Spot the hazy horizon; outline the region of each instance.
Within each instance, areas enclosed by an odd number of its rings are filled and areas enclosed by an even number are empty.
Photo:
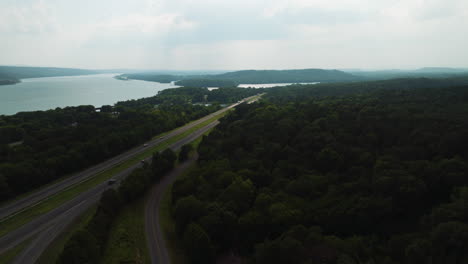
[[[189,71],[228,71],[250,69],[298,69],[311,68],[334,69],[390,70],[399,69],[406,70],[433,67],[468,68],[468,52],[464,51],[468,43],[468,34],[463,34],[468,26],[468,2],[460,0],[416,0],[398,1],[344,0],[328,1],[306,0],[275,1],[257,0],[220,1],[208,0],[157,0],[115,1],[105,0],[97,2],[89,0],[71,2],[55,0],[5,0],[0,3],[0,31],[2,38],[0,45],[0,60],[2,65],[96,69],[117,69]]]

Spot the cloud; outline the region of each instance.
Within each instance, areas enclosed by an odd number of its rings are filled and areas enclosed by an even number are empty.
[[[0,0],[0,30],[3,38],[9,41],[0,42],[0,60],[5,64],[35,64],[78,67],[101,67],[184,68],[231,68],[344,67],[407,67],[433,65],[450,66],[467,65],[468,55],[464,47],[468,45],[468,36],[464,33],[468,27],[468,0],[397,0],[393,1],[373,0],[182,0],[88,0],[74,1],[52,0]]]
[[[152,15],[138,14],[131,14],[121,17],[115,17],[108,21],[104,22],[98,26],[104,30],[106,30],[123,33],[128,32],[135,33],[133,32],[161,34],[176,30],[187,30],[192,29],[197,26],[196,22],[185,19],[181,14],[169,13],[167,14]]]
[[[59,29],[59,25],[55,17],[53,8],[45,3],[43,0],[35,1],[28,5],[27,4],[19,5],[9,5],[5,3],[0,4],[0,32],[9,33],[33,34],[53,32]]]

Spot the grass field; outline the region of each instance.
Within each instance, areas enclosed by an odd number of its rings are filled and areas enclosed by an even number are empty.
[[[145,196],[134,202],[125,206],[114,221],[111,228],[107,245],[100,263],[106,264],[123,263],[150,263],[150,259],[147,247],[144,220],[144,204]]]
[[[52,196],[38,204],[23,211],[1,222],[0,231],[0,236],[1,236],[25,224],[34,218],[51,210],[57,207],[63,203],[71,199],[80,193],[90,189],[95,186],[107,180],[117,173],[122,171],[144,159],[151,156],[156,151],[160,151],[166,148],[170,145],[194,132],[204,126],[220,118],[230,111],[226,111],[207,120],[176,136],[170,138],[158,145],[147,149],[146,151],[132,158],[98,174],[90,179],[75,185],[63,191]]]
[[[102,263],[104,264],[117,263],[150,263],[150,258],[146,242],[146,238],[144,218],[144,211],[145,199],[141,199],[125,207],[120,215],[116,218],[110,233],[108,243]],[[165,236],[169,250],[172,263],[177,264],[186,263],[183,252],[176,246],[179,244],[174,232],[174,227],[170,213],[171,185],[164,193],[161,207],[160,214],[162,227],[165,232]],[[202,135],[190,144],[196,149],[202,140]],[[208,134],[212,129],[203,134]]]

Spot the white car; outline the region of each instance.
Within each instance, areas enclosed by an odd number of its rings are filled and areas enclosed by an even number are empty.
[[[118,181],[115,179],[111,179],[109,180],[108,181],[108,185],[112,185]]]

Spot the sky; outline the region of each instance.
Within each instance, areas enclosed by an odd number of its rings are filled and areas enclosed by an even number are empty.
[[[468,0],[460,0],[257,0],[17,0],[0,0],[0,64],[86,68],[91,69],[115,69],[119,68],[187,70],[285,69],[314,68],[339,69],[407,69],[423,67],[468,67]]]

